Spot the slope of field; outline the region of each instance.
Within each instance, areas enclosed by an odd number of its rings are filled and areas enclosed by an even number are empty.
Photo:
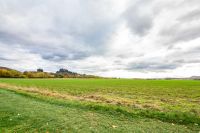
[[[138,80],[116,79],[0,79],[0,101],[0,127],[1,131],[48,131],[65,131],[69,130],[72,131],[87,132],[91,131],[106,132],[114,131],[125,132],[129,132],[133,131],[140,132],[198,132],[200,128],[200,81],[184,80]]]

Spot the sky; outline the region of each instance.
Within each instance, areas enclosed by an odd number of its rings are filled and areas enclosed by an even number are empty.
[[[42,67],[45,71],[54,72],[61,68],[65,68],[76,72],[90,74],[107,77],[136,78],[152,78],[175,77],[187,77],[200,74],[200,0],[0,0],[0,66],[8,67],[22,71],[29,70],[35,70]]]

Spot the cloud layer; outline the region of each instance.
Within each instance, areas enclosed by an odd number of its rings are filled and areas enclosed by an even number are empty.
[[[190,0],[192,1],[180,0],[174,1],[170,0],[166,1],[160,0],[145,0],[141,1],[137,0],[103,0],[99,1],[89,0],[81,1],[83,0],[39,0],[35,1],[29,0],[0,0],[0,66],[6,66],[21,70],[32,70],[41,67],[48,71],[54,71],[61,67],[64,67],[77,72],[84,73],[94,74],[102,76],[127,77],[143,77],[147,78],[156,77],[183,77],[195,75],[200,75],[200,4],[199,0]]]

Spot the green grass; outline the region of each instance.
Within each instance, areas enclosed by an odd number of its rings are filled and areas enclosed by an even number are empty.
[[[12,91],[8,91],[7,88],[0,89],[0,131],[17,131],[22,132],[26,131],[35,132],[35,131],[42,132],[47,130],[51,132],[63,131],[80,132],[163,132],[198,132],[200,128],[200,81],[186,80],[140,80],[118,79],[0,79],[0,83],[8,84],[11,87]],[[75,99],[68,99],[51,96],[47,96],[22,90],[18,90],[12,89],[12,86],[19,86],[23,88],[37,88],[42,91],[55,92],[59,94],[76,97]]]
[[[0,90],[0,117],[1,115],[0,124],[1,132],[47,132],[62,132],[66,131],[73,132],[193,132],[198,131],[197,127],[192,129],[183,125],[178,125],[169,123],[165,123],[160,121],[143,117],[129,117],[125,115],[121,114],[109,113],[105,111],[96,110],[92,110],[89,108],[85,108],[81,107],[81,104],[70,102],[53,101],[41,98],[35,98],[27,96],[13,92],[4,90]]]

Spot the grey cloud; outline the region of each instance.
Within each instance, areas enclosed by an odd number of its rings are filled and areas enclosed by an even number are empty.
[[[94,66],[92,67],[83,68],[79,71],[83,71],[87,73],[94,73],[98,71],[99,72],[106,72],[111,70],[107,68],[103,68],[98,66]]]
[[[58,52],[60,53],[56,53],[50,54],[52,53],[43,54],[42,57],[43,59],[53,61],[57,61],[72,60],[78,60],[83,59],[87,57],[88,57],[90,56],[86,53],[83,53],[79,52],[75,51],[77,52],[72,52],[64,53],[64,52],[62,53]]]
[[[11,45],[18,45],[22,48],[36,54],[39,54],[43,59],[52,61],[73,60],[83,59],[94,55],[103,54],[106,49],[105,43],[109,38],[112,33],[115,29],[116,22],[111,18],[106,18],[105,15],[101,15],[101,5],[104,6],[105,10],[109,10],[109,7],[105,7],[106,2],[97,2],[89,1],[82,3],[78,0],[79,1],[60,1],[64,4],[53,0],[36,2],[30,1],[19,2],[22,3],[23,9],[17,0],[13,2],[8,0],[9,1],[1,1],[2,5],[2,9],[0,9],[6,13],[0,15],[0,41],[6,44]],[[7,20],[5,16],[9,16],[13,17],[18,16],[22,21],[23,25],[16,23],[17,27],[13,29],[13,21]],[[40,38],[30,38],[33,36],[40,36]],[[52,37],[58,41],[51,41]],[[41,40],[41,39],[44,35],[46,37]],[[70,39],[66,38],[70,35]],[[11,12],[12,9],[16,12]],[[21,26],[23,28],[16,28]],[[69,10],[66,12],[66,8]],[[58,40],[63,40],[61,42]]]
[[[171,28],[166,28],[160,31],[159,35],[161,36],[162,40],[163,43],[166,44],[173,46],[175,42],[176,43],[181,42],[186,42],[200,37],[200,25],[191,27],[188,26],[190,25],[187,25],[181,26],[181,24],[177,24],[170,27]]]
[[[135,61],[128,64],[126,68],[127,70],[138,71],[152,71],[157,72],[169,70],[173,70],[185,65],[190,64],[200,64],[200,47],[194,47],[187,50],[178,49],[174,50],[168,54],[163,58],[145,58],[140,61]]]
[[[7,61],[13,61],[13,60],[8,58],[2,57],[0,57],[0,60]]]
[[[185,50],[177,50],[167,55],[166,58],[173,59],[174,61],[175,62],[184,64],[191,63],[200,63],[200,59],[199,59],[200,57],[200,53],[199,55],[200,51],[200,47],[195,47]]]
[[[183,64],[196,63],[200,63],[200,59],[193,59],[189,58],[191,59],[183,59],[175,60],[174,62]]]
[[[18,68],[22,67],[27,68],[31,67],[35,69],[39,66],[43,66],[52,70],[57,68],[66,66],[82,72],[96,73],[107,72],[111,72],[117,70],[144,72],[157,72],[169,70],[172,71],[187,64],[200,63],[200,47],[193,48],[177,47],[180,42],[188,42],[200,37],[200,26],[198,23],[200,15],[200,11],[198,8],[189,12],[185,12],[185,8],[194,5],[198,6],[199,0],[194,3],[187,1],[190,5],[179,6],[182,0],[175,3],[159,0],[148,0],[138,1],[140,0],[129,1],[127,5],[120,7],[121,1],[109,0],[103,0],[99,1],[89,0],[84,1],[78,0],[39,0],[35,1],[31,0],[0,0],[0,63],[8,66],[13,64]],[[161,20],[166,18],[166,12],[171,23]],[[160,55],[160,48],[164,53],[165,57]],[[126,28],[130,30],[132,34],[137,36],[128,35],[129,31]],[[118,8],[119,5],[120,12],[114,13]],[[117,37],[117,43],[111,39]],[[165,48],[165,46],[170,47],[170,49]],[[11,55],[10,51],[14,51]],[[27,66],[20,66],[24,64]],[[158,40],[161,42],[156,42]]]
[[[170,20],[169,18],[170,23],[171,22],[175,21],[174,22],[174,24],[170,25],[171,24],[164,26],[166,27],[161,28],[158,34],[158,37],[162,38],[161,39],[159,43],[161,43],[166,44],[170,46],[169,48],[173,48],[173,47],[176,43],[183,42],[187,42],[196,39],[200,37],[200,23],[199,25],[200,19],[200,12],[199,8],[196,8],[190,11],[185,12],[184,15],[180,15],[174,20]],[[191,6],[191,10],[192,8],[195,4],[194,2]],[[188,2],[188,3],[192,4],[191,3],[193,2]],[[187,4],[187,2],[184,4],[188,5]]]
[[[200,9],[197,9],[193,10],[191,12],[187,13],[179,18],[178,17],[178,21],[191,21],[200,19]]]
[[[0,32],[0,42],[10,45],[10,48],[14,48],[15,45],[19,46],[23,49],[28,50],[29,52],[41,55],[42,58],[46,60],[55,61],[71,60],[75,60],[82,59],[87,57],[92,53],[90,53],[87,51],[85,51],[85,52],[78,49],[74,50],[72,49],[74,48],[69,48],[66,46],[61,46],[61,48],[59,47],[60,48],[52,47],[56,44],[51,43],[47,43],[36,41],[30,40],[27,38],[25,39],[23,38],[19,35],[11,34],[13,33]]]
[[[9,44],[18,44],[16,43],[20,44],[20,43],[24,44],[26,41],[22,38],[16,34],[15,33],[11,33],[7,31],[1,31],[0,29],[0,42],[6,43]]]
[[[153,18],[154,20],[153,13],[153,9],[151,9],[151,2],[148,1],[150,0],[146,0],[144,1],[140,1],[135,3],[131,6],[129,7],[125,13],[125,17],[127,21],[127,24],[133,32],[134,33],[140,36],[142,36],[146,35],[151,28],[152,28],[153,24]]]
[[[142,71],[162,71],[175,69],[180,66],[178,65],[180,64],[170,63],[165,63],[161,61],[162,62],[157,61],[159,62],[154,62],[145,61],[141,62],[133,62],[128,65],[127,70],[131,70],[135,71],[133,70]]]

